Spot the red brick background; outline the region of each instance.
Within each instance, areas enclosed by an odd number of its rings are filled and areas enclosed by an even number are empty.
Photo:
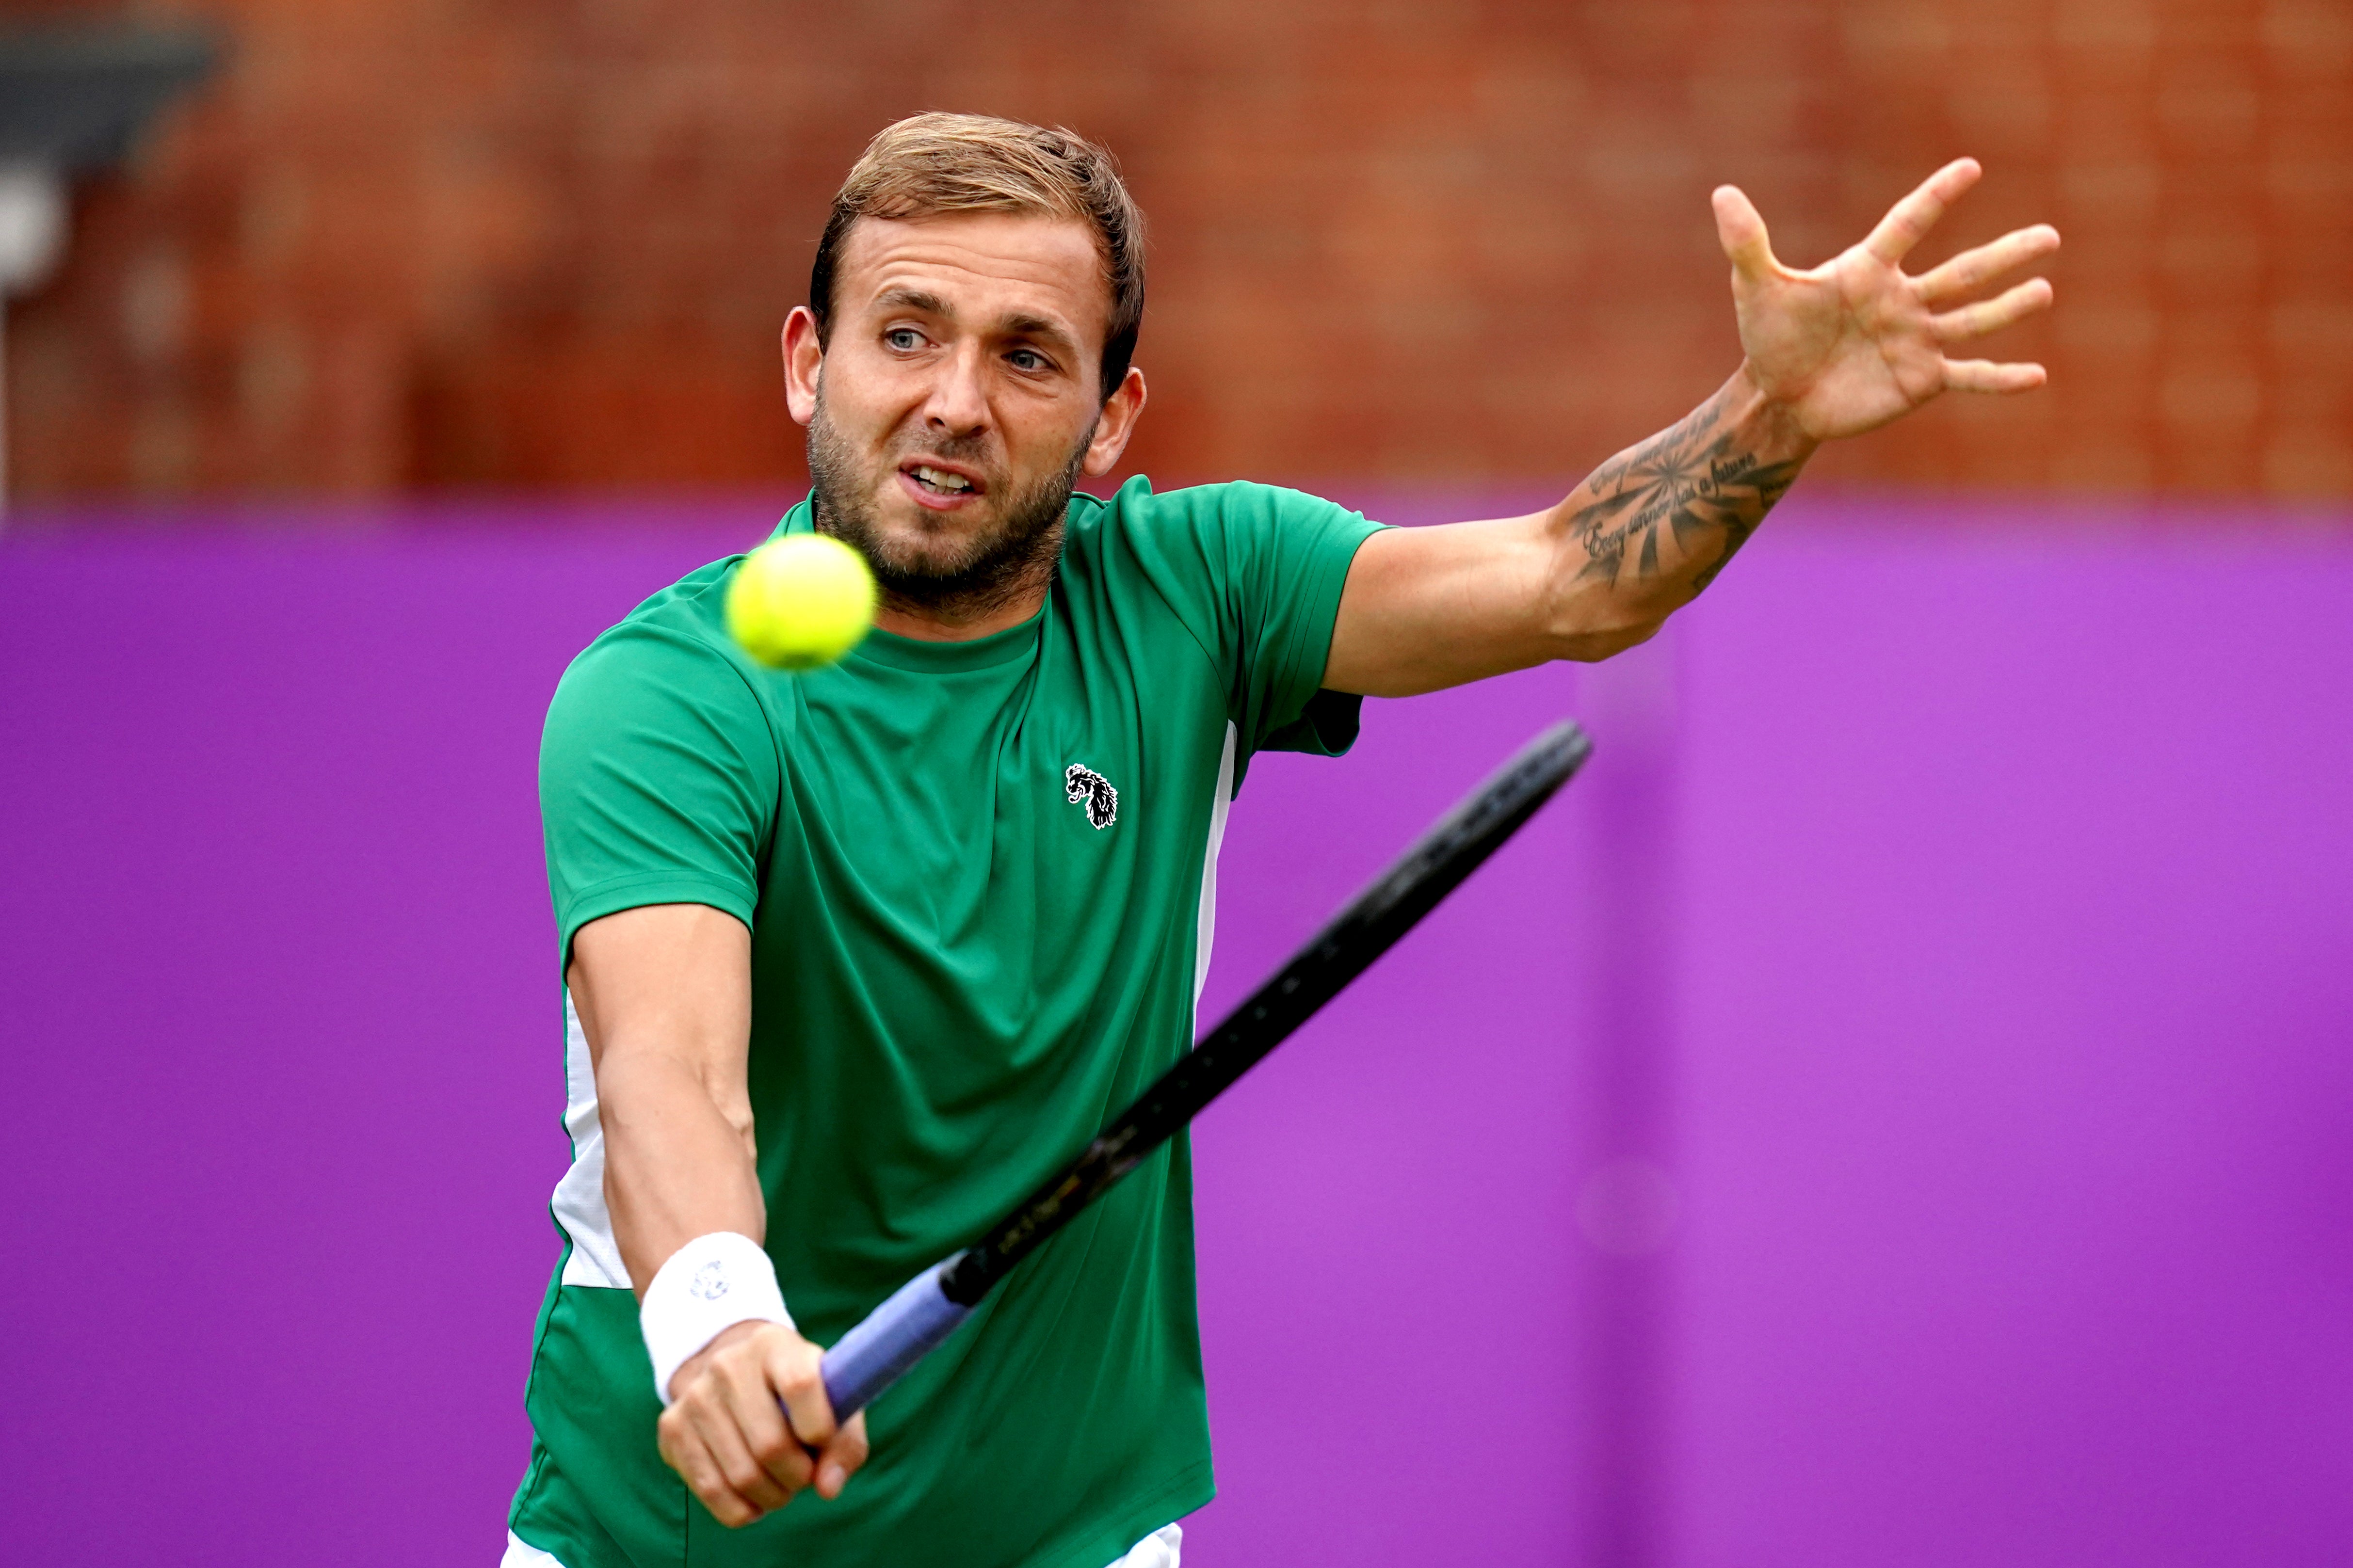
[[[23,495],[225,489],[348,493],[450,485],[731,485],[791,482],[803,471],[776,372],[775,331],[802,292],[827,198],[860,144],[884,121],[926,106],[988,110],[1073,125],[1114,147],[1154,224],[1152,302],[1140,353],[1155,398],[1132,460],[1163,479],[1238,476],[1358,485],[1559,482],[1689,407],[1737,362],[1706,191],[1732,179],[1758,201],[1785,260],[1809,265],[1859,236],[1890,199],[1948,156],[1976,153],[1989,175],[1924,259],[2037,218],[2064,230],[2057,317],[1995,345],[2051,364],[2052,390],[2009,403],[1957,400],[1830,457],[1820,471],[1852,481],[1946,487],[2353,495],[2353,13],[2346,0],[1191,0],[1153,5],[910,0],[191,0],[139,13],[214,17],[232,39],[232,63],[127,172],[82,188],[67,270],[8,317],[15,488]]]

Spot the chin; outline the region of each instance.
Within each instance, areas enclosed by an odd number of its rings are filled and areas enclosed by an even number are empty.
[[[876,527],[868,544],[896,573],[920,576],[953,575],[964,569],[976,553],[976,544],[992,535],[993,521],[987,513],[975,510],[949,516],[926,511],[896,494],[893,483],[871,514]]]

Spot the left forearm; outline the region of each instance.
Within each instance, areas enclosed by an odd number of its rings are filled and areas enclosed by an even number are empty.
[[[1686,419],[1606,461],[1546,515],[1546,525],[1554,543],[1548,617],[1557,628],[1588,643],[1599,633],[1604,652],[1639,641],[1709,584],[1788,488],[1817,444],[1799,432],[1788,414],[1759,393],[1745,367]]]

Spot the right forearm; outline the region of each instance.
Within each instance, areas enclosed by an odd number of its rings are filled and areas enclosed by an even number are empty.
[[[723,1523],[739,1527],[786,1503],[803,1486],[834,1497],[866,1456],[863,1417],[836,1426],[822,1382],[821,1352],[795,1331],[762,1244],[766,1227],[747,1079],[751,1000],[748,926],[712,907],[691,903],[639,906],[585,922],[575,934],[565,984],[592,1057],[605,1155],[604,1190],[612,1229],[637,1294],[649,1370],[666,1408],[656,1427],[659,1454]]]
[[[608,1053],[599,1081],[600,1113],[606,1143],[605,1192],[617,1241],[637,1293],[641,1297],[662,1264],[687,1241],[717,1231],[731,1231],[765,1240],[765,1205],[757,1180],[748,1120],[740,1127],[720,1105],[689,1063],[656,1053]]]

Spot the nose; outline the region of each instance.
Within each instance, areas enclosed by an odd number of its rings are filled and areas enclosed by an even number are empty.
[[[987,427],[989,414],[983,379],[985,368],[983,346],[967,339],[942,363],[923,412],[928,429],[951,437],[964,437],[976,434]]]

